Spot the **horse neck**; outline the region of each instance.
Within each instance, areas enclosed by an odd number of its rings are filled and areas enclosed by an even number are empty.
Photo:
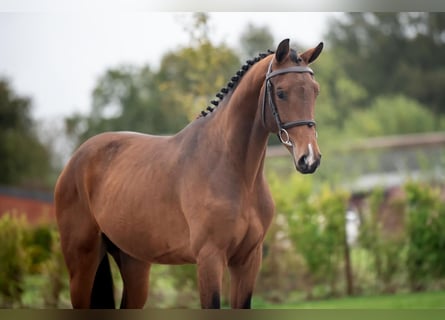
[[[224,149],[222,154],[228,155],[231,165],[238,168],[243,172],[247,181],[254,183],[258,175],[262,175],[262,172],[269,133],[263,126],[261,116],[262,118],[259,101],[263,99],[261,92],[270,59],[267,57],[258,62],[243,76],[233,92],[227,96],[228,101],[223,104],[213,120],[212,125],[222,140],[220,147]]]

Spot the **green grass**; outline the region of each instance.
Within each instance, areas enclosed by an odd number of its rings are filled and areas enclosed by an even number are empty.
[[[400,293],[392,295],[383,295],[363,296],[326,299],[309,301],[300,300],[304,294],[294,293],[288,297],[289,301],[285,303],[273,304],[266,301],[257,296],[253,300],[252,307],[255,309],[312,309],[316,310],[331,309],[381,309],[386,310],[439,309],[445,309],[445,290],[414,293]],[[22,296],[22,305],[16,307],[29,308],[41,308],[45,307],[44,303],[45,285],[46,285],[45,278],[40,275],[26,277],[24,285],[25,292]],[[68,285],[61,295],[58,308],[71,308],[69,297]],[[159,308],[169,307],[156,304],[150,307]],[[198,300],[196,300],[197,305],[190,308],[198,308]],[[119,286],[118,280],[116,283]]]
[[[404,293],[392,295],[366,296],[334,299],[311,301],[305,301],[289,304],[270,304],[256,300],[253,301],[253,308],[282,309],[445,309],[445,291],[438,291],[436,292],[408,293]]]

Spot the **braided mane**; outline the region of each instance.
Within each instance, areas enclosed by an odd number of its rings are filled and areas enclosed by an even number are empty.
[[[210,113],[214,111],[215,109],[223,99],[227,93],[234,89],[239,82],[243,76],[250,68],[252,66],[269,55],[274,53],[274,51],[268,50],[267,53],[261,53],[256,57],[251,60],[247,60],[245,64],[241,66],[241,67],[236,73],[227,84],[227,86],[222,88],[216,95],[217,99],[210,101],[210,105],[204,110],[201,111],[197,118],[205,117]]]

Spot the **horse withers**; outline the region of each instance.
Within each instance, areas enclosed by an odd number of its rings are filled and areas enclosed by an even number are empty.
[[[302,173],[313,173],[319,165],[321,156],[317,141],[314,113],[315,102],[319,88],[308,65],[316,59],[322,50],[323,44],[299,54],[290,47],[288,39],[281,41],[276,50],[247,61],[227,85],[217,94],[218,100],[185,128],[173,136],[157,136],[127,132],[108,132],[92,137],[78,148],[60,175],[55,188],[55,207],[63,254],[69,272],[71,300],[74,308],[115,308],[113,288],[108,257],[113,256],[123,278],[122,308],[142,308],[147,300],[150,264],[197,264],[198,283],[202,308],[219,308],[223,273],[226,267],[230,270],[231,291],[230,302],[232,308],[250,308],[254,286],[261,262],[263,241],[274,214],[274,203],[263,173],[268,136],[275,132],[283,144],[290,152],[297,170]]]

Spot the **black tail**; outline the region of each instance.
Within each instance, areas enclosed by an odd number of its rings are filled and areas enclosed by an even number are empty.
[[[94,309],[114,309],[115,305],[113,283],[108,254],[105,254],[97,270],[92,291],[90,303],[90,307]]]

